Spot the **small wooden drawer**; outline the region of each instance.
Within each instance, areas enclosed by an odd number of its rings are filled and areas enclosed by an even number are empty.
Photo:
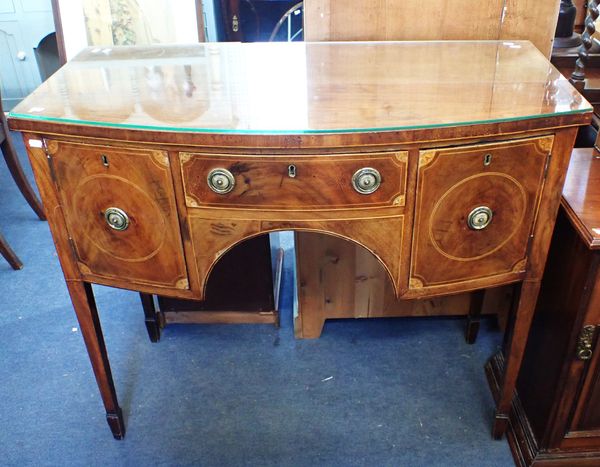
[[[125,287],[137,284],[150,285],[181,289],[189,289],[169,161],[166,153],[161,151],[91,145],[51,140],[46,140],[51,166],[57,185],[62,209],[74,252],[83,277],[100,283]]]
[[[212,155],[196,153],[181,153],[180,157],[187,207],[209,207],[284,210],[319,210],[392,207],[405,206],[405,197],[408,151],[345,155],[292,156],[266,155]],[[225,185],[233,182],[230,192],[216,193],[209,185],[211,171],[224,169],[229,180],[224,180]],[[367,192],[379,174],[380,186],[372,193],[359,193],[353,184],[353,178],[358,185],[360,174],[366,174],[366,184],[362,186]]]
[[[553,135],[513,141],[421,151],[419,160],[415,220],[412,249],[410,289],[419,289],[435,287],[468,287],[465,281],[486,279],[490,284],[514,279],[526,270],[527,247],[544,181],[545,170],[553,143]]]

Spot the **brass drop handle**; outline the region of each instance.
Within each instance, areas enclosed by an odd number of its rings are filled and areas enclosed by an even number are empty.
[[[104,212],[104,216],[107,223],[112,229],[119,231],[123,231],[128,228],[130,223],[129,218],[125,211],[119,208],[114,207],[110,207]]]
[[[218,194],[226,194],[230,192],[234,189],[235,185],[235,179],[233,175],[229,170],[222,168],[217,168],[210,171],[207,177],[207,182],[210,189],[214,192]]]
[[[362,168],[355,172],[352,178],[352,185],[355,190],[356,191],[361,194],[370,194],[376,191],[380,187],[381,183],[381,176],[378,170],[373,168],[367,167],[366,168]]]
[[[493,216],[493,212],[489,207],[485,206],[480,206],[472,210],[469,214],[467,220],[468,227],[473,230],[480,230],[484,229],[491,223]]]
[[[577,354],[579,359],[582,360],[588,360],[592,358],[593,353],[591,348],[581,348],[583,349],[579,349]]]
[[[591,325],[587,325],[583,327],[578,339],[576,354],[577,352],[577,358],[581,360],[588,360],[592,358],[593,352],[592,347],[594,335],[597,326]]]

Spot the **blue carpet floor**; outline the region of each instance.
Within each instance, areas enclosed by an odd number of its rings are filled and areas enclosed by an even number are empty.
[[[493,441],[490,435],[493,405],[482,366],[502,340],[492,320],[484,320],[477,344],[470,346],[464,343],[462,318],[328,321],[320,340],[294,340],[292,325],[291,251],[286,251],[281,330],[268,325],[171,325],[165,329],[160,343],[150,344],[144,325],[142,310],[137,293],[95,286],[100,314],[117,389],[127,425],[126,439],[120,442],[112,438],[46,223],[38,220],[22,198],[2,162],[0,167],[0,229],[24,262],[25,269],[14,272],[0,259],[0,465],[120,466],[183,465],[220,466],[513,466],[507,441]]]

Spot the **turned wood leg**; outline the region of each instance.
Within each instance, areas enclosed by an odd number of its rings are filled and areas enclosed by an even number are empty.
[[[480,319],[482,311],[485,294],[485,289],[480,290],[471,293],[470,302],[465,333],[465,339],[468,344],[474,344],[477,337],[480,325]]]
[[[46,220],[46,216],[43,209],[42,205],[25,175],[12,142],[8,133],[5,139],[0,145],[0,148],[3,154],[10,172],[18,187],[28,203],[37,215],[40,220]]]
[[[115,439],[122,439],[126,433],[121,408],[119,407],[108,358],[91,285],[85,282],[68,280],[67,285],[93,369],[105,408],[107,421]]]
[[[160,339],[161,333],[160,314],[157,312],[152,294],[140,293],[140,296],[145,317],[145,323],[149,337],[152,342],[158,342]]]
[[[497,399],[497,406],[491,435],[496,439],[500,439],[506,431],[518,375],[521,365],[529,332],[535,309],[540,286],[540,281],[524,281],[519,289],[515,308],[508,331],[505,337],[504,352],[505,357],[504,372]],[[519,326],[515,327],[517,321]]]
[[[22,269],[23,265],[21,261],[15,253],[11,248],[3,236],[0,233],[0,253],[7,261],[11,267],[15,270]]]

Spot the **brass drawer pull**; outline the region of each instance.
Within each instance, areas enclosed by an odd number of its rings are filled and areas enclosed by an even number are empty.
[[[207,177],[207,181],[210,188],[213,192],[220,194],[226,194],[230,192],[234,189],[235,185],[235,179],[233,175],[229,170],[222,168],[217,168],[210,171]]]
[[[111,207],[105,210],[104,216],[107,223],[111,228],[118,231],[122,231],[126,230],[129,226],[129,218],[127,214],[122,210],[115,207]]]
[[[352,186],[358,193],[363,194],[370,194],[376,191],[379,187],[381,183],[381,177],[380,172],[373,168],[367,167],[358,170],[354,174],[352,178]]]
[[[587,325],[583,327],[583,328],[579,336],[577,347],[577,358],[581,360],[588,360],[592,358],[593,352],[592,347],[595,330],[595,325]]]
[[[469,213],[467,221],[468,227],[473,230],[481,230],[487,227],[491,223],[493,216],[493,212],[489,207],[485,206],[481,206],[474,209]]]

